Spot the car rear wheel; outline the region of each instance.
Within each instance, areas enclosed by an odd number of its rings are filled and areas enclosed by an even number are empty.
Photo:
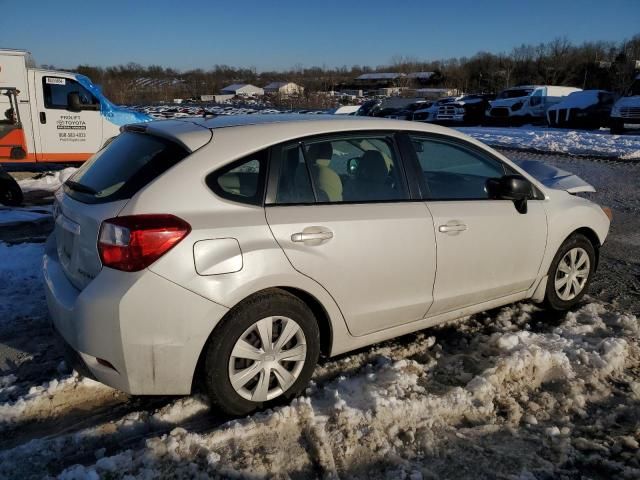
[[[580,234],[574,234],[565,241],[558,251],[549,269],[546,291],[545,304],[553,310],[567,310],[578,304],[586,292],[591,281],[592,276],[595,270],[595,250],[591,242],[584,236]]]
[[[230,312],[222,323],[214,332],[207,346],[204,372],[206,389],[214,405],[232,415],[243,415],[278,402],[293,398],[301,393],[309,382],[318,359],[320,342],[318,326],[313,313],[302,300],[284,291],[275,289],[252,296]]]

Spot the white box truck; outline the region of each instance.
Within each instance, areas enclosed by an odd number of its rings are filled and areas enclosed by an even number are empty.
[[[73,162],[80,163],[86,160],[103,146],[107,140],[117,135],[122,125],[152,120],[149,116],[119,107],[110,102],[86,76],[71,72],[36,69],[28,51],[0,49],[0,165],[15,164],[34,164],[46,162],[68,163]],[[8,203],[15,203],[19,194],[13,185],[12,191],[7,193],[10,177],[0,174],[0,199]]]
[[[545,121],[547,109],[570,94],[582,89],[572,87],[545,85],[524,85],[510,88],[502,91],[490,105],[485,114],[488,123],[520,124]]]

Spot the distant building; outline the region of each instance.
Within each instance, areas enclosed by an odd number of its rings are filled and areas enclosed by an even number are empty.
[[[228,100],[232,99],[235,95],[233,94],[209,94],[207,95],[200,95],[199,99],[200,99],[201,102],[208,102],[223,103]]]
[[[265,94],[269,94],[290,95],[300,95],[304,93],[304,87],[292,82],[272,82],[263,88]]]
[[[240,96],[260,96],[264,95],[264,90],[261,88],[250,84],[240,83],[237,84],[233,84],[226,87],[221,90],[222,95],[223,94],[235,95]]]
[[[361,89],[341,89],[339,93],[345,95],[356,97],[363,97],[363,90]]]

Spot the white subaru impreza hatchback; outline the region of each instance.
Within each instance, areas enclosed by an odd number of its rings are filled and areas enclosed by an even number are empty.
[[[130,126],[78,170],[55,195],[55,231],[47,242],[43,267],[48,305],[55,329],[61,334],[79,369],[106,384],[132,394],[189,394],[195,381],[201,379],[214,405],[237,416],[299,394],[308,382],[320,355],[331,356],[453,319],[524,299],[546,303],[550,309],[568,309],[580,301],[589,284],[610,225],[610,212],[585,199],[542,184],[504,156],[471,138],[443,127],[394,120],[294,115],[247,116],[170,120]]]

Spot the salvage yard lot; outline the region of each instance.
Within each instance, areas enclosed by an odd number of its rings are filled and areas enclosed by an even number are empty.
[[[44,235],[52,227],[41,195],[31,194],[42,206],[0,211],[0,478],[86,478],[163,477],[194,478],[198,473],[223,476],[361,478],[511,478],[523,480],[557,478],[640,478],[640,325],[636,316],[640,313],[640,162],[510,152],[511,157],[540,160],[577,174],[597,188],[590,198],[614,210],[614,220],[589,297],[577,310],[559,317],[526,303],[494,310],[320,363],[305,396],[287,405],[239,419],[229,419],[210,409],[204,397],[131,397],[76,375],[63,362],[59,344],[50,334],[39,271]],[[640,141],[634,136],[624,136],[624,141]],[[46,179],[51,190],[56,176]],[[478,134],[491,134],[488,128]]]

